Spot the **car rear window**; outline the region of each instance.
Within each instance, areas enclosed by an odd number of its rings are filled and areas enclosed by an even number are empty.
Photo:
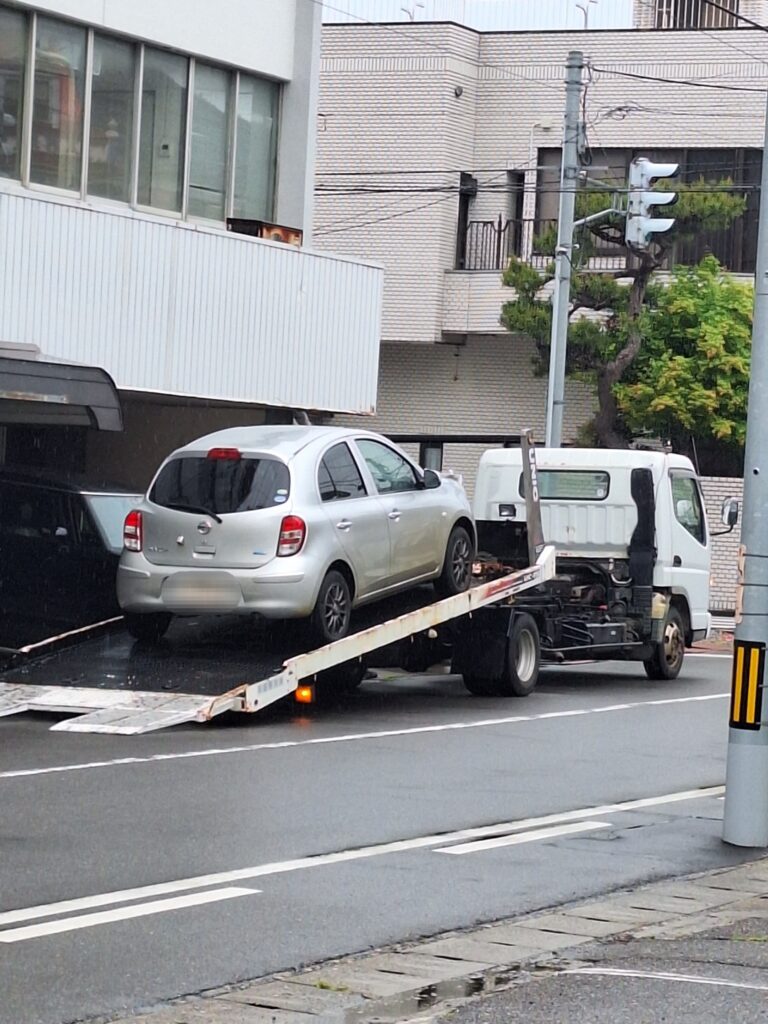
[[[149,497],[152,502],[162,506],[192,506],[220,514],[259,510],[285,503],[289,496],[290,478],[288,468],[283,462],[272,458],[211,459],[204,456],[189,456],[174,459],[164,466],[153,485]]]
[[[85,499],[107,546],[114,552],[119,553],[123,546],[123,524],[127,515],[141,500],[141,495],[103,494],[86,494]],[[84,510],[81,514],[82,519],[78,524],[81,536],[86,535],[88,528]]]

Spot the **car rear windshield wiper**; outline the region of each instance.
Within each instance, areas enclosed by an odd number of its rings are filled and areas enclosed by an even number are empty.
[[[209,516],[219,523],[223,522],[219,515],[211,510],[202,506],[181,504],[182,503],[165,503],[165,507],[176,510],[193,513],[203,514]]]

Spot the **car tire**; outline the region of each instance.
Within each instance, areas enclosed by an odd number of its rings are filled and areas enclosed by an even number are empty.
[[[313,612],[310,618],[310,627],[313,638],[321,645],[329,644],[346,636],[349,631],[352,602],[350,588],[346,579],[339,571],[331,570],[326,574],[321,585]]]
[[[464,527],[458,526],[452,530],[448,540],[441,574],[435,582],[435,589],[439,597],[449,597],[466,591],[470,587],[474,554],[472,538]]]
[[[126,612],[124,616],[125,627],[130,635],[138,641],[155,642],[162,638],[169,628],[173,616],[169,613],[149,613],[145,614]]]
[[[664,625],[664,635],[662,640],[657,644],[652,657],[644,661],[644,667],[647,677],[652,680],[672,680],[678,677],[683,664],[685,649],[685,628],[682,617],[677,608],[671,606],[668,611]]]

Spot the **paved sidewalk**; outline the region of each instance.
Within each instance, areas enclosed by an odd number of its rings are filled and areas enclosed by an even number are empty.
[[[526,1024],[609,1024],[679,1021],[713,1024],[738,1017],[741,1024],[765,1019],[768,1006],[768,857],[748,864],[649,885],[553,910],[337,961],[177,1001],[147,1013],[120,1018],[118,1024],[344,1024],[440,1019],[450,1013],[451,1024],[491,1024],[525,1020]]]

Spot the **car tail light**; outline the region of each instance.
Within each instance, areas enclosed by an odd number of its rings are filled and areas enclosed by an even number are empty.
[[[224,460],[237,461],[241,459],[241,452],[235,448],[213,448],[208,451],[207,456],[208,459],[217,460]]]
[[[142,552],[143,540],[143,531],[142,512],[133,509],[127,516],[124,523],[123,539],[125,550]]]
[[[300,517],[291,515],[283,518],[278,542],[277,555],[281,557],[294,555],[301,550],[306,536],[306,524]]]

